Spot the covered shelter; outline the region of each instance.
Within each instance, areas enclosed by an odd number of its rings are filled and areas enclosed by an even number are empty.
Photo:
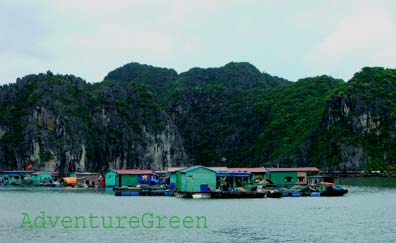
[[[250,186],[252,179],[253,174],[251,172],[243,171],[220,171],[222,172],[217,172],[216,177],[217,177],[216,184],[216,188],[218,188],[222,191],[248,191],[250,190]]]
[[[247,168],[227,168],[227,171],[236,172],[248,172],[252,173],[252,181],[261,182],[261,181],[265,182],[266,178],[267,170],[263,167],[254,167],[250,168],[246,167]]]

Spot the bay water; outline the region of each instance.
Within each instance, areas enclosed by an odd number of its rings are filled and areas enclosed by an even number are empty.
[[[0,242],[167,242],[333,242],[396,242],[396,178],[341,178],[339,182],[350,192],[343,197],[324,197],[312,198],[308,197],[271,199],[182,199],[171,197],[116,197],[111,193],[89,189],[0,187]],[[43,213],[47,216],[73,217],[94,215],[99,216],[126,217],[148,215],[156,216],[177,217],[182,221],[187,216],[192,216],[194,228],[184,228],[182,222],[179,228],[171,228],[167,220],[163,221],[163,228],[158,228],[155,222],[153,228],[133,227],[116,228],[115,223],[113,228],[66,228],[59,225],[42,229],[28,227],[26,214],[32,221]],[[196,216],[204,216],[206,220],[206,228],[203,227],[203,220],[200,228],[195,227],[197,222]]]

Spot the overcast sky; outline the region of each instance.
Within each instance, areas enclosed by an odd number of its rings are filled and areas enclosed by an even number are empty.
[[[247,0],[235,1],[231,0],[163,1],[92,0],[40,1],[2,0],[0,4],[0,83],[9,83],[26,74],[44,72],[51,69],[54,73],[73,74],[92,82],[101,81],[108,72],[131,61],[163,67],[175,68],[179,73],[194,67],[219,67],[231,61],[248,61],[262,71],[294,80],[305,77],[326,74],[347,80],[364,66],[381,66],[396,68],[396,1],[373,0],[369,1],[359,0],[355,1],[285,0],[281,1]]]

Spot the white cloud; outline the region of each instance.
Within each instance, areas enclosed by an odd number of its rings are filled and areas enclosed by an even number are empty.
[[[329,1],[272,1],[204,0],[200,1],[186,0],[141,1],[129,0],[81,0],[47,1],[8,0],[0,2],[0,62],[4,63],[0,78],[0,82],[13,82],[15,78],[28,73],[44,72],[49,69],[57,73],[71,73],[85,78],[91,82],[99,81],[111,70],[126,63],[133,61],[159,66],[174,68],[180,72],[195,66],[219,66],[231,61],[250,61],[260,69],[294,80],[302,77],[324,73],[345,78],[365,65],[394,65],[395,56],[395,5],[393,1],[382,0],[376,1],[339,0]]]
[[[343,77],[351,77],[353,71],[358,71],[362,66],[390,66],[395,65],[396,55],[396,25],[395,20],[389,12],[390,10],[385,5],[381,6],[369,4],[363,5],[364,6],[354,10],[341,17],[338,22],[333,31],[328,34],[323,40],[309,50],[304,59],[305,63],[313,69],[320,70],[325,73],[337,74]],[[350,70],[355,67],[355,70]]]

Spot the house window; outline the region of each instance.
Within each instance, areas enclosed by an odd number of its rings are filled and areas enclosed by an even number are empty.
[[[285,178],[285,182],[292,182],[293,181],[293,177],[288,176],[286,177]]]
[[[304,176],[300,176],[296,179],[298,179],[298,182],[304,182],[305,181],[305,177]]]

